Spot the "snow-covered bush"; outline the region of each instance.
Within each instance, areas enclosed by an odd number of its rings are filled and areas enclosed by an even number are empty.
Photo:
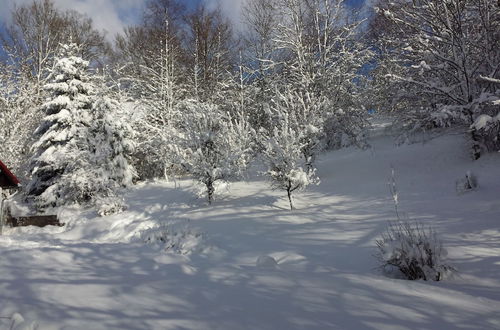
[[[464,177],[456,181],[456,190],[458,194],[459,194],[472,190],[476,189],[478,187],[478,183],[477,178],[471,171],[467,171]]]
[[[101,216],[105,216],[113,214],[119,213],[127,209],[127,206],[123,198],[116,196],[112,196],[106,197],[99,196],[95,197],[93,202],[95,205],[97,212]]]
[[[386,271],[391,271],[398,270],[406,279],[413,280],[422,279],[439,281],[448,273],[454,271],[453,267],[443,262],[448,252],[443,247],[435,232],[431,227],[425,228],[423,224],[401,218],[399,210],[399,194],[395,174],[395,169],[391,166],[391,175],[388,184],[395,210],[397,220],[390,223],[387,229],[376,242],[378,250],[375,256],[379,262],[382,269]]]
[[[19,330],[35,330],[39,329],[39,326],[37,322],[33,321],[26,320],[20,313],[15,313],[10,317],[0,317],[0,329]],[[2,322],[2,319],[5,319],[5,322]]]
[[[454,271],[453,267],[445,263],[445,259],[447,252],[443,247],[435,232],[432,228],[426,228],[421,224],[416,222],[404,221],[399,220],[390,224],[386,231],[376,242],[378,249],[377,257],[383,269],[387,271],[398,270],[407,280],[418,280],[418,279],[439,281],[449,273]]]
[[[471,126],[470,130],[477,133],[477,141],[478,147],[485,150],[496,151],[500,151],[500,111],[496,116],[492,116],[485,114],[479,116]],[[497,101],[497,105],[500,106],[500,95],[499,97],[499,101]]]
[[[228,182],[242,176],[248,165],[252,155],[253,133],[246,120],[243,116],[236,117],[223,112],[218,107],[214,105],[193,100],[188,100],[181,104],[183,116],[182,122],[178,124],[178,131],[175,142],[171,144],[172,163],[181,165],[184,170],[206,186],[207,199],[210,204],[213,200],[216,183],[222,181]]]
[[[367,139],[367,129],[369,126],[366,115],[367,111],[362,107],[351,107],[346,110],[338,109],[329,115],[325,120],[323,124],[323,129],[324,133],[322,139],[323,147],[328,150],[334,150],[353,145],[362,148],[367,148],[369,145]]]
[[[172,222],[164,223],[144,231],[140,235],[140,239],[144,242],[160,245],[163,250],[179,254],[188,255],[194,252],[200,252],[203,248],[205,237],[201,232],[193,228],[188,224],[179,224],[181,223],[170,221]],[[184,220],[180,222],[186,222]]]
[[[256,266],[261,268],[274,269],[278,267],[278,263],[274,257],[266,255],[263,255],[258,257],[256,262]]]
[[[273,188],[286,191],[291,209],[294,210],[293,193],[304,189],[311,184],[318,184],[319,180],[316,175],[316,170],[311,163],[305,164],[302,150],[304,143],[303,136],[303,132],[297,130],[289,124],[287,118],[285,117],[280,127],[275,127],[271,134],[263,144],[264,148],[262,152],[262,156],[269,169],[265,173],[269,178]],[[312,167],[306,169],[306,164]]]

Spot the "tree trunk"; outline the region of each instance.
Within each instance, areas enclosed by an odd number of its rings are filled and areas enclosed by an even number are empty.
[[[481,156],[481,148],[479,144],[479,140],[474,127],[471,131],[471,137],[473,145],[472,146],[472,155],[474,160],[478,160]]]
[[[313,161],[312,157],[308,157],[307,159],[306,157],[305,167],[306,165],[306,170],[307,174],[311,174],[313,172],[314,168]]]
[[[291,183],[290,181],[287,187],[287,193],[290,206],[290,209],[293,210],[294,210],[293,200],[291,187]]]
[[[207,191],[208,200],[209,204],[211,204],[213,200],[214,191],[215,191],[213,183],[211,180],[206,183]]]

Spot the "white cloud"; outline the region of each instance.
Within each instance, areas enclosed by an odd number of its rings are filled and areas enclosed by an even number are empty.
[[[143,5],[147,0],[52,0],[58,8],[65,10],[70,9],[75,10],[92,18],[97,29],[107,31],[107,36],[111,41],[117,33],[121,33],[124,27],[135,23],[141,18]],[[219,6],[223,12],[234,23],[237,30],[242,28],[241,17],[241,8],[245,0],[203,0],[209,8],[213,9]],[[34,0],[0,0],[0,20],[7,23],[10,18],[10,13],[15,5],[23,5],[31,2]],[[183,1],[195,1],[193,0],[180,0]]]
[[[31,0],[2,0],[2,6],[0,6],[0,18],[2,22],[3,23],[8,22],[9,16],[10,18],[10,13],[13,8],[15,4],[20,5],[31,2],[29,1]]]
[[[63,10],[73,9],[92,18],[97,29],[106,31],[108,39],[112,40],[116,34],[121,33],[124,27],[137,21],[141,15],[141,9],[146,0],[53,0],[57,7]],[[0,17],[4,23],[10,18],[10,12],[15,5],[21,5],[32,2],[32,0],[0,0],[4,5],[0,6]]]

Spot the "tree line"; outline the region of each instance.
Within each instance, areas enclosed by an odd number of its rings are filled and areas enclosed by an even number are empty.
[[[128,27],[111,44],[103,33],[94,28],[91,19],[73,11],[61,11],[49,0],[36,0],[13,10],[11,22],[0,39],[4,55],[0,64],[0,135],[4,141],[0,147],[0,157],[27,178],[29,195],[39,201],[39,208],[55,206],[60,202],[82,202],[117,195],[116,191],[136,180],[189,174],[206,186],[208,202],[212,201],[218,182],[239,179],[253,160],[258,159],[267,165],[267,175],[274,187],[286,190],[293,209],[293,192],[319,181],[314,162],[320,152],[350,145],[367,147],[368,110],[390,113],[400,125],[403,134],[449,126],[461,127],[470,137],[473,157],[478,159],[483,151],[499,150],[500,12],[495,0],[461,0],[379,1],[373,16],[360,20],[343,0],[247,0],[243,8],[243,32],[237,31],[220,9],[211,10],[202,5],[190,11],[178,0],[147,0],[140,23]],[[63,160],[56,169],[44,153],[62,145],[73,145],[60,154]],[[102,188],[89,183],[96,176],[81,174],[90,167],[100,171]],[[64,129],[74,133],[54,139]],[[56,184],[60,187],[72,187],[69,192],[54,188]],[[44,175],[40,168],[52,168]],[[90,99],[81,103],[82,95]]]

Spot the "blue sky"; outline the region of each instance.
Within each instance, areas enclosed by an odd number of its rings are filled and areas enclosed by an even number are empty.
[[[142,9],[146,0],[53,0],[56,5],[62,9],[73,9],[85,14],[92,18],[96,27],[101,30],[106,30],[109,39],[112,40],[116,34],[121,32],[125,26],[133,24],[140,20]],[[201,1],[205,2],[210,7],[220,5],[223,11],[233,20],[235,24],[239,24],[239,13],[243,0],[183,0],[187,6],[194,6]],[[32,2],[34,0],[0,0],[0,22],[7,23],[9,18],[11,9],[16,5],[20,5]],[[365,2],[365,0],[346,0],[350,5],[359,6]]]

